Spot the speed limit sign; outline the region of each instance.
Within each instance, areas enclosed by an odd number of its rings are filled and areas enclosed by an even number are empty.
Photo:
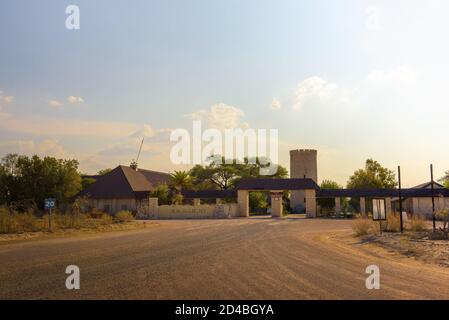
[[[45,199],[45,208],[46,210],[50,210],[54,208],[55,207],[56,199],[52,198],[47,198],[49,199]]]

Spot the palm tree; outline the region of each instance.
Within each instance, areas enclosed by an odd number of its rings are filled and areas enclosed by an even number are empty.
[[[170,174],[170,186],[179,194],[181,190],[190,188],[192,184],[192,179],[188,172],[184,171],[174,171],[174,172]]]

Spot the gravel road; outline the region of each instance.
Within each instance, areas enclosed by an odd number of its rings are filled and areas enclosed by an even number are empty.
[[[283,219],[273,219],[266,217],[219,220],[192,220],[158,221],[158,225],[139,230],[105,233],[67,238],[32,241],[0,245],[0,299],[408,299],[449,299],[449,269],[421,262],[392,253],[376,250],[369,250],[363,245],[336,240],[335,235],[350,234],[351,221],[304,219],[291,216]],[[81,290],[67,290],[65,286],[65,269],[67,265],[78,265],[81,273]],[[365,286],[365,268],[372,264],[379,265],[381,290],[368,290]]]

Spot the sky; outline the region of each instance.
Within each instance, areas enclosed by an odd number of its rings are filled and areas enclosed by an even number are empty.
[[[183,169],[170,161],[170,132],[177,128],[191,129],[193,119],[202,119],[204,127],[225,128],[279,129],[279,164],[289,167],[289,150],[311,148],[318,149],[318,180],[330,179],[345,185],[350,175],[371,157],[394,171],[400,164],[404,186],[412,186],[429,180],[429,164],[433,162],[436,178],[449,169],[448,106],[449,44],[447,40],[449,1],[436,1],[290,0],[272,1],[199,0],[123,1],[112,0],[80,1],[20,0],[0,1],[0,156],[10,153],[47,155],[79,159],[81,172],[94,173],[100,169],[129,163],[136,156],[142,136],[145,141],[139,161],[140,168],[167,171]],[[80,30],[70,30],[65,26],[67,5],[78,5],[80,12]]]

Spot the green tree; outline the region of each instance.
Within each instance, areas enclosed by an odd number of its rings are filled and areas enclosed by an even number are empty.
[[[249,204],[250,212],[253,213],[266,213],[266,208],[268,207],[267,194],[266,192],[255,191],[249,193]]]
[[[397,184],[395,173],[391,170],[387,168],[381,166],[381,164],[376,161],[372,159],[367,159],[365,164],[365,168],[357,170],[354,173],[349,179],[347,186],[348,189],[391,189],[396,188]],[[351,198],[350,205],[354,208],[360,209],[360,204],[358,199]],[[366,201],[366,208],[368,212],[372,210],[372,205],[371,201]]]
[[[167,205],[171,203],[171,196],[169,188],[167,184],[163,183],[157,185],[154,190],[150,193],[151,197],[157,197],[158,199],[158,204],[161,205]]]
[[[365,164],[365,168],[357,170],[354,173],[349,179],[347,184],[347,188],[352,189],[394,189],[397,185],[395,174],[392,170],[381,166],[381,164],[376,161],[372,159],[368,159]]]
[[[328,210],[333,209],[335,206],[335,199],[333,198],[318,198],[317,200],[317,204],[323,209]],[[329,180],[323,180],[320,185],[321,190],[322,189],[342,189],[342,186],[337,183],[337,182]]]
[[[66,160],[49,157],[40,158],[36,155],[32,157],[12,155],[8,155],[1,160],[2,174],[2,189],[5,190],[7,204],[25,201],[34,201],[41,209],[45,198],[52,197],[56,198],[59,203],[66,203],[81,190],[81,178],[78,172],[78,162],[75,160]]]
[[[102,169],[97,172],[98,175],[104,175],[112,171],[112,169],[110,168],[104,168],[106,169]]]
[[[288,175],[288,171],[283,167],[279,165],[275,174],[270,176],[260,174],[261,170],[268,165],[263,165],[259,159],[253,159],[250,162],[248,158],[246,158],[240,164],[236,159],[230,160],[220,156],[213,156],[208,159],[212,162],[208,165],[197,165],[191,169],[189,173],[194,179],[194,183],[197,189],[216,189],[225,190],[233,188],[237,181],[243,178],[286,178]]]
[[[205,187],[206,189],[210,186],[214,189],[218,189],[225,190],[230,189],[233,185],[236,179],[240,177],[239,171],[237,169],[235,163],[229,164],[223,164],[214,162],[206,166],[197,165],[192,168],[189,173],[193,177],[193,181],[196,187]]]
[[[446,171],[444,176],[443,177],[439,179],[439,182],[443,184],[446,188],[449,188],[449,171]]]
[[[83,177],[83,175],[80,176],[82,177],[81,180],[82,190],[84,190],[86,189],[91,185],[96,182],[96,179],[89,177]]]
[[[170,186],[175,190],[178,194],[183,190],[189,189],[192,185],[192,179],[188,172],[184,171],[174,171],[174,172],[170,174],[169,181]]]

